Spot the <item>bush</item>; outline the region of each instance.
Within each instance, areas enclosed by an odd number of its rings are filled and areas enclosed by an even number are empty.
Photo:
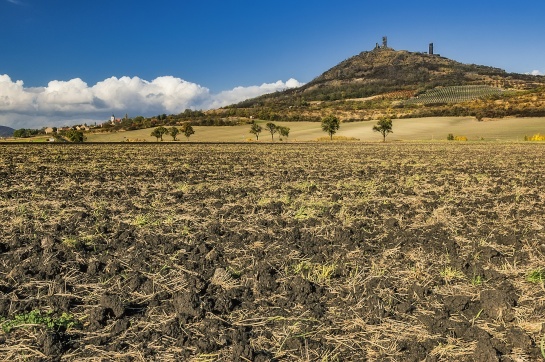
[[[525,141],[545,141],[545,135],[539,134],[539,133],[530,137],[526,136],[524,137]]]

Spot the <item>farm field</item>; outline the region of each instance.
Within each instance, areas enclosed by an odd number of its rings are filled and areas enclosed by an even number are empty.
[[[125,361],[537,361],[543,359],[545,338],[545,180],[543,173],[544,146],[536,143],[486,143],[190,144],[77,144],[0,144],[0,360]]]
[[[545,118],[508,118],[483,122],[477,122],[473,117],[431,117],[429,118],[400,119],[393,120],[393,133],[388,136],[388,140],[418,141],[423,140],[446,140],[448,133],[466,136],[469,140],[504,141],[523,141],[525,135],[530,136],[537,133],[545,133]],[[243,126],[216,126],[212,127],[200,126],[194,127],[196,133],[190,137],[190,142],[245,142],[256,138],[249,133],[250,125]],[[275,122],[275,124],[291,128],[288,142],[301,141],[314,141],[319,138],[328,136],[321,129],[320,122]],[[371,142],[383,140],[379,133],[371,131],[376,121],[342,123],[337,136],[357,138],[362,141]],[[88,134],[88,142],[123,142],[129,139],[145,140],[149,142],[155,142],[157,138],[150,136],[152,128],[134,131],[99,134]],[[264,129],[259,138],[260,142],[271,142],[271,135]],[[178,142],[187,142],[186,137],[180,136]],[[165,135],[163,141],[171,141],[172,137]],[[279,140],[279,134],[275,134],[275,141]],[[262,122],[263,126],[267,122]]]
[[[454,86],[440,87],[429,90],[417,97],[412,98],[404,102],[404,104],[425,104],[448,103],[458,103],[477,99],[484,97],[500,95],[503,91],[501,89],[493,87],[480,85],[468,85],[464,86]]]

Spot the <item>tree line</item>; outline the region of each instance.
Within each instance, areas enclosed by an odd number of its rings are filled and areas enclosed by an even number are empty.
[[[163,141],[163,136],[167,134],[172,137],[173,141],[177,141],[177,137],[180,133],[186,136],[187,140],[189,140],[189,137],[195,133],[195,132],[191,124],[187,123],[188,124],[184,124],[179,128],[175,127],[171,127],[167,128],[163,126],[157,127],[151,132],[151,136],[156,137],[157,141]]]
[[[336,116],[330,115],[323,118],[321,122],[321,129],[330,136],[330,140],[333,140],[333,136],[340,128],[340,120]],[[390,117],[381,117],[377,123],[373,128],[373,131],[380,133],[383,137],[383,141],[385,143],[386,137],[389,133],[393,133],[393,125]],[[265,130],[271,134],[271,139],[274,143],[274,135],[277,133],[286,138],[289,136],[290,128],[288,127],[278,126],[271,122],[265,123]],[[259,134],[263,131],[263,127],[255,122],[251,126],[249,133],[256,135],[256,140],[259,140]]]

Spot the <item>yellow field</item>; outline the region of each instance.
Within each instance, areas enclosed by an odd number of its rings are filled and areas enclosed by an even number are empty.
[[[466,136],[469,141],[483,139],[487,141],[523,141],[525,135],[530,136],[545,131],[545,118],[508,118],[491,121],[477,122],[473,117],[443,117],[437,118],[400,119],[393,121],[393,133],[387,136],[387,141],[408,141],[446,140],[448,134],[451,133],[456,136]],[[195,127],[195,134],[189,138],[193,142],[242,142],[250,140],[255,141],[255,137],[249,133],[250,126],[245,126]],[[326,135],[321,129],[320,123],[310,122],[276,122],[277,125],[289,127],[291,132],[288,141],[313,141]],[[381,141],[381,135],[372,131],[375,121],[342,123],[336,136],[353,137],[363,141]],[[145,129],[136,131],[88,135],[88,141],[95,142],[120,142],[130,139],[138,139],[152,142],[156,139],[150,135],[152,129]],[[264,129],[259,138],[259,142],[267,142],[272,140],[270,134]],[[171,137],[166,135],[163,140],[172,141]],[[187,142],[186,138],[181,136],[178,141]],[[279,135],[275,134],[274,140],[279,142]]]
[[[446,140],[448,134],[467,137],[469,141],[483,140],[488,141],[523,141],[525,136],[531,137],[535,134],[545,133],[545,118],[507,118],[489,121],[477,122],[473,117],[437,117],[433,118],[399,119],[393,120],[393,133],[387,136],[387,141],[429,141]],[[255,141],[255,136],[249,133],[250,125],[241,126],[194,126],[195,134],[190,137],[190,142],[240,142]],[[274,122],[280,126],[290,127],[290,133],[288,141],[314,141],[328,135],[321,130],[320,122]],[[343,138],[354,138],[367,142],[382,142],[382,135],[372,131],[375,121],[366,122],[342,123],[337,135]],[[150,135],[152,128],[134,131],[107,133],[87,134],[87,142],[123,142],[129,140],[137,140],[149,142],[155,142],[156,138]],[[264,127],[265,121],[258,121],[264,128],[259,138],[259,142],[271,142],[271,136]],[[179,142],[188,142],[184,135],[179,135]],[[164,135],[164,141],[172,141],[172,136]],[[273,140],[277,142],[281,139],[276,133]],[[36,142],[37,138],[25,140]],[[42,136],[40,141],[44,141]]]

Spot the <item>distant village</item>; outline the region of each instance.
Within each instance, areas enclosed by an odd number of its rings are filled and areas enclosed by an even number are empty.
[[[38,136],[50,136],[47,141],[54,142],[64,141],[67,135],[72,135],[75,133],[94,132],[121,131],[131,129],[126,125],[133,124],[134,120],[128,118],[128,114],[123,118],[118,118],[113,115],[106,121],[99,124],[95,123],[89,126],[87,123],[70,126],[56,127],[50,126],[39,129],[24,129],[24,128],[15,130],[12,136],[3,138],[24,138]],[[161,122],[159,120],[166,117],[159,115],[159,116],[146,119],[143,117],[136,117],[135,120],[144,122],[144,127],[156,125]]]
[[[55,142],[63,141],[65,136],[75,132],[83,133],[84,132],[96,131],[107,128],[111,128],[122,123],[122,119],[113,116],[107,121],[100,124],[88,125],[87,123],[71,126],[55,127],[51,126],[38,129],[18,129],[14,131],[13,138],[24,138],[43,135],[48,136],[52,136],[46,141]]]
[[[127,113],[123,118],[119,118],[114,115],[104,122],[91,124],[86,123],[70,126],[56,127],[50,126],[39,129],[18,129],[6,135],[4,132],[4,137],[13,139],[35,137],[40,137],[42,142],[64,142],[68,141],[77,142],[81,142],[86,138],[85,133],[120,132],[152,128],[161,126],[166,127],[186,127],[187,125],[198,126],[228,126],[248,123],[251,119],[246,115],[242,116],[208,115],[200,110],[196,110],[186,109],[185,111],[176,115],[159,114],[155,116],[149,117],[137,116],[131,119]]]

